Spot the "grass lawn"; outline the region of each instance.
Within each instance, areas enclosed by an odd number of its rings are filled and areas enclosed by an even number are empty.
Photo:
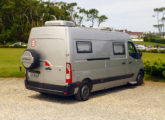
[[[165,61],[165,54],[163,53],[143,53],[143,54],[142,58],[144,62],[148,61],[152,62],[159,61]]]
[[[25,69],[23,67],[20,58],[21,60],[21,56],[23,52],[26,49],[24,48],[0,48],[0,77],[21,77],[25,76]],[[22,71],[20,71],[19,67],[22,67]]]
[[[26,48],[0,48],[0,77],[24,77],[25,75],[25,71],[24,67],[23,67],[20,59],[22,54],[25,49]],[[143,57],[142,58],[144,62],[147,61],[152,61],[152,62],[160,60],[165,61],[165,54],[161,53],[143,53]],[[19,67],[22,67],[22,71],[20,71]],[[148,77],[149,76],[145,77],[148,78]]]

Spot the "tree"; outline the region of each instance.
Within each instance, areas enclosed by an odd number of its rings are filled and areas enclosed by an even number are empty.
[[[94,25],[95,20],[98,18],[98,13],[99,13],[97,9],[91,9],[87,11],[87,21],[91,21],[91,26],[89,27],[93,27]]]
[[[164,33],[165,25],[164,26],[165,22],[164,24],[165,19],[164,21],[165,13],[165,7],[160,7],[162,8],[156,8],[155,7],[154,12],[157,14],[152,17],[156,17],[157,21],[157,24],[152,26],[156,27],[154,28],[158,28],[158,29],[160,36],[162,36],[162,32],[164,37]]]
[[[18,41],[27,42],[31,28],[44,25],[45,21],[54,20],[63,20],[72,21],[76,23],[76,25],[80,26],[84,26],[83,23],[87,20],[91,22],[92,22],[92,28],[98,16],[98,10],[94,9],[86,10],[77,6],[77,3],[56,2],[47,1],[43,0],[1,0],[0,5],[0,43],[4,43],[4,41],[9,42],[14,42]],[[104,20],[99,23],[100,24],[106,20]]]
[[[105,22],[105,21],[109,18],[104,15],[100,15],[102,16],[98,16],[98,27],[99,27],[101,23]]]

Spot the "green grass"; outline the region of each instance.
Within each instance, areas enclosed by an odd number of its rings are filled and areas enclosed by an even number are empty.
[[[0,77],[24,77],[25,75],[25,70],[21,63],[20,58],[22,54],[25,49],[26,48],[0,48]],[[147,61],[152,61],[150,62],[159,61],[165,61],[165,54],[161,53],[143,53],[143,57],[142,58],[144,62]],[[150,79],[151,77],[152,76],[148,77],[150,76],[145,76],[145,79]],[[20,72],[19,67],[22,67],[23,70],[21,71]]]
[[[0,48],[0,77],[24,77],[25,75],[25,69],[23,67],[20,58],[21,60],[21,56],[23,52],[26,49],[22,48]],[[19,67],[22,67],[22,71],[20,71]]]
[[[134,41],[135,44],[139,44],[143,45],[144,43],[148,48],[148,45],[153,45],[151,46],[157,45],[161,46],[164,45],[165,47],[165,44],[156,43],[150,42],[138,41]]]
[[[143,62],[150,61],[150,62],[161,61],[165,61],[165,54],[163,53],[143,53],[143,57],[142,55]]]

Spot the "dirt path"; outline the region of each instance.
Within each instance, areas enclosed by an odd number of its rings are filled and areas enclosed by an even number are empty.
[[[31,91],[24,88],[24,83],[23,78],[0,78],[0,120],[165,120],[165,83],[146,82],[143,86],[136,87],[128,86],[124,86],[102,91],[94,93],[88,101],[84,102],[78,102],[72,97],[62,97],[49,95],[43,96],[36,92]]]

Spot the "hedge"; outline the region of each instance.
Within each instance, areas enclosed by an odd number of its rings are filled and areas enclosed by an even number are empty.
[[[148,61],[144,63],[144,67],[145,73],[150,75],[153,76],[165,78],[165,61],[161,61],[153,62],[153,63]]]
[[[144,41],[147,42],[151,42],[158,43],[165,44],[165,39],[161,38],[154,38],[144,37]]]

